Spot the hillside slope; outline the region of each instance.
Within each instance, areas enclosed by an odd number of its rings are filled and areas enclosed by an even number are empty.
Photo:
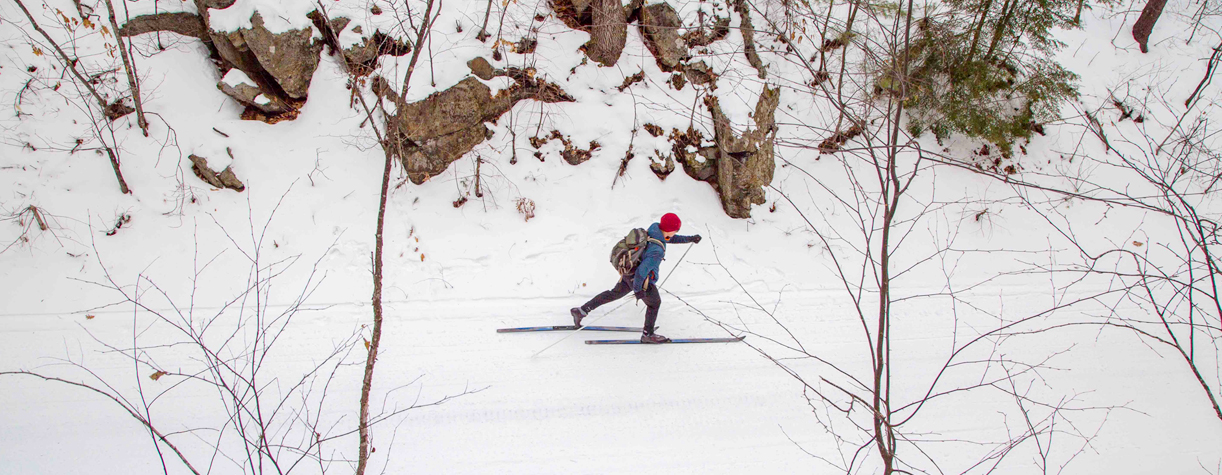
[[[758,4],[752,14],[765,80],[745,53],[741,17],[723,2],[671,2],[685,28],[729,18],[727,37],[689,52],[717,75],[714,83],[676,88],[636,23],[630,26],[617,64],[601,67],[580,51],[591,35],[567,24],[546,3],[493,2],[488,40],[475,38],[489,3],[445,1],[403,100],[415,103],[474,76],[467,62],[481,56],[496,68],[520,68],[572,95],[573,102],[522,101],[486,125],[490,136],[437,175],[415,185],[396,163],[386,218],[385,324],[372,407],[384,415],[419,404],[375,426],[372,469],[389,473],[684,473],[883,472],[869,433],[869,405],[839,391],[868,387],[876,351],[869,334],[877,308],[878,190],[864,139],[848,143],[846,153],[820,155],[817,144],[838,130],[834,101],[769,29],[768,18],[782,18],[782,2]],[[283,412],[271,431],[285,446],[327,438],[292,471],[347,473],[355,465],[357,401],[371,310],[373,238],[384,154],[352,90],[347,68],[324,48],[295,118],[271,123],[240,118],[251,111],[216,87],[224,79],[203,40],[165,32],[132,37],[151,126],[146,138],[130,113],[95,135],[86,92],[73,82],[12,2],[2,6],[0,90],[15,112],[0,119],[1,243],[0,371],[27,370],[108,387],[172,437],[203,473],[260,471],[228,431],[244,423],[222,393],[197,381],[210,375],[172,321],[206,332],[209,344],[229,345],[216,359],[250,365],[241,352],[272,347],[254,385]],[[1091,323],[1115,313],[1150,319],[1150,309],[1116,291],[1116,280],[1045,271],[1080,257],[1064,228],[1080,243],[1173,251],[1175,220],[1152,210],[1014,186],[1013,180],[1054,188],[1148,190],[1111,161],[1174,128],[1222,26],[1217,16],[1193,33],[1187,15],[1165,15],[1145,55],[1127,35],[1136,14],[1125,5],[1088,9],[1082,30],[1060,31],[1059,62],[1079,75],[1080,98],[1012,157],[979,152],[983,144],[960,136],[941,145],[932,137],[913,137],[905,156],[916,172],[897,216],[889,351],[895,410],[909,411],[930,392],[940,396],[906,422],[901,459],[906,470],[983,473],[1030,473],[1042,466],[1067,473],[1219,473],[1222,426],[1180,354],[1129,332]],[[191,473],[136,418],[97,392],[22,375],[0,375],[0,465],[5,473],[161,473]],[[595,347],[582,340],[633,334],[494,333],[500,327],[567,324],[568,310],[616,283],[606,254],[627,229],[647,226],[669,211],[683,217],[682,234],[702,234],[701,244],[668,246],[660,333],[673,337],[748,335],[743,344]],[[747,219],[727,216],[720,188],[692,177],[676,160],[673,133],[702,132],[686,152],[715,145],[716,128],[704,98],[715,97],[735,135],[758,129],[757,104],[766,88],[779,88],[774,175]],[[127,91],[109,32],[73,24],[74,4],[55,1],[25,6],[94,71],[104,71],[98,86],[111,99]],[[351,18],[339,39],[345,48],[361,40],[354,27],[415,41],[397,18],[419,20],[424,3],[327,2],[328,16]],[[210,24],[213,33],[243,29],[257,10],[274,33],[298,28],[321,40],[311,2],[239,0]],[[214,171],[230,167],[246,189],[214,189],[192,173],[190,155],[207,157]],[[596,324],[639,326],[645,307],[629,298],[595,311]],[[375,71],[399,91],[410,56],[382,55]],[[97,136],[122,150],[121,167],[132,194],[121,194]],[[1218,85],[1211,84],[1196,107],[1205,121],[1219,119]],[[1217,332],[1199,343],[1201,367],[1218,369]],[[539,43],[530,53],[490,49],[498,37],[511,44],[529,36]],[[279,340],[254,330],[280,315],[293,315]],[[1145,124],[1124,120],[1112,100],[1139,105]],[[592,155],[575,166],[564,159],[565,140]],[[807,39],[800,54],[813,58],[818,26],[800,24]],[[869,90],[873,79],[852,70],[846,90]],[[1087,112],[1114,138],[1108,149],[1090,130]],[[513,78],[480,81],[495,93],[513,88]],[[168,7],[129,1],[132,17]],[[1200,213],[1217,218],[1221,209],[1207,192]],[[973,172],[989,165],[1020,167],[1016,174]],[[1217,134],[1206,135],[1200,146],[1217,156]],[[302,455],[278,445],[268,449],[288,461]],[[985,333],[1034,316],[1012,332]],[[305,374],[311,393],[294,393]],[[669,155],[676,170],[660,180]],[[563,138],[535,147],[554,130]],[[1167,10],[1190,11],[1185,0]]]

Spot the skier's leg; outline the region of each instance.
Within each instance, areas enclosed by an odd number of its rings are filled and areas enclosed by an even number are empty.
[[[646,316],[643,331],[646,335],[653,335],[656,327],[656,322],[660,307],[661,302],[659,293],[656,286],[651,286],[645,293],[643,300],[647,307],[646,312]]]
[[[602,292],[580,307],[581,311],[587,314],[597,308],[608,303],[619,299],[631,292],[630,275],[619,281],[612,289]]]

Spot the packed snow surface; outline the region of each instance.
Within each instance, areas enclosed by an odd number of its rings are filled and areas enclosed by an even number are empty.
[[[384,326],[370,404],[376,414],[417,406],[373,427],[373,473],[878,473],[877,450],[815,392],[839,396],[848,373],[869,384],[873,343],[864,336],[863,319],[839,271],[868,283],[859,254],[873,247],[850,239],[862,224],[852,208],[856,194],[841,160],[791,145],[813,139],[793,124],[835,124],[802,66],[766,53],[769,83],[781,87],[780,146],[768,202],[733,220],[722,211],[716,190],[677,170],[662,181],[648,167],[671,143],[638,130],[645,124],[713,133],[701,94],[716,93],[736,132],[752,127],[756,100],[765,86],[742,55],[740,32],[698,54],[721,76],[716,91],[691,86],[676,92],[631,26],[624,54],[614,68],[586,63],[578,49],[590,37],[557,21],[544,3],[493,2],[489,29],[513,41],[535,30],[538,50],[493,61],[490,45],[474,39],[488,3],[442,2],[429,53],[421,55],[406,100],[414,102],[470,76],[466,61],[483,55],[496,67],[535,67],[537,76],[560,85],[576,103],[544,104],[524,100],[493,125],[493,136],[441,174],[418,186],[406,181],[396,164],[384,224]],[[220,79],[201,42],[164,33],[134,39],[149,112],[150,138],[140,133],[133,113],[116,122],[122,168],[133,194],[119,194],[111,164],[93,141],[70,154],[77,137],[91,137],[88,118],[50,85],[19,97],[23,115],[0,118],[0,371],[28,371],[99,383],[85,367],[141,408],[140,390],[151,397],[189,378],[154,378],[151,364],[137,367],[124,353],[137,346],[161,372],[193,371],[201,363],[154,313],[206,323],[243,349],[260,340],[233,327],[261,315],[293,314],[260,382],[268,398],[284,394],[338,347],[346,349],[320,412],[303,411],[330,436],[320,455],[337,463],[296,467],[297,471],[347,473],[356,464],[356,424],[373,281],[370,273],[384,157],[340,66],[325,53],[297,119],[273,124],[239,120],[242,108],[215,85],[254,84],[236,68]],[[1103,287],[1060,292],[1072,277],[1023,272],[1056,261],[1068,245],[1006,183],[956,168],[925,168],[901,210],[910,221],[895,268],[915,268],[897,277],[893,287],[892,390],[898,404],[919,400],[956,347],[995,326],[1046,311]],[[971,358],[1046,366],[1005,389],[1067,405],[1071,423],[1057,419],[1051,447],[1028,439],[1000,465],[999,473],[1036,473],[1044,450],[1064,473],[1218,473],[1222,471],[1222,421],[1213,415],[1197,380],[1168,348],[1149,345],[1130,332],[1078,327],[973,347]],[[190,473],[117,403],[86,389],[24,376],[0,376],[0,473]],[[1155,33],[1166,35],[1144,56],[1127,34],[1136,13],[1088,11],[1084,29],[1060,33],[1060,62],[1081,76],[1080,106],[1066,106],[1077,121],[1048,126],[1019,159],[1026,171],[1091,173],[1061,157],[1076,146],[1095,157],[1108,157],[1098,140],[1072,125],[1082,123],[1073,107],[1098,110],[1125,86],[1131,98],[1171,88],[1182,96],[1203,72],[1202,59],[1217,42],[1218,23],[1185,45],[1181,17],[1165,17]],[[591,346],[584,339],[637,338],[631,333],[565,332],[498,334],[496,328],[570,324],[569,310],[616,283],[608,251],[631,227],[646,227],[668,211],[684,220],[680,234],[702,234],[701,244],[668,246],[658,333],[673,337],[719,337],[750,332],[742,344]],[[998,441],[1027,430],[1018,400],[1001,390],[953,393],[932,403],[911,423],[947,473],[984,473],[973,465]],[[240,473],[247,453],[233,450],[214,456],[217,431],[228,424],[218,393],[187,385],[152,403],[151,419],[213,473]],[[1175,239],[1168,217],[1067,199],[1062,207],[1084,242],[1138,243],[1148,249]],[[242,0],[212,12],[215,32],[246,28],[257,10],[271,31],[308,28],[314,1]],[[19,96],[28,64],[50,72],[55,59],[35,54],[10,18],[24,18],[7,2],[0,90],[10,100]],[[345,46],[356,41],[353,26],[405,35],[364,3],[324,0],[332,16],[347,14],[353,21],[340,36]],[[191,152],[228,167],[248,186],[244,192],[212,189],[191,172]],[[537,151],[527,138],[557,130],[584,149],[591,140],[602,145],[585,164],[569,165],[554,142]],[[586,322],[600,325],[640,326],[645,306],[630,297],[596,310]],[[951,367],[934,391],[979,385],[986,376],[969,365]],[[729,15],[726,3],[680,1],[679,14],[692,24],[700,13]],[[378,73],[402,81],[408,58],[383,57]],[[113,37],[88,36],[86,64],[102,62],[102,42]],[[235,300],[257,278],[275,277],[268,291]],[[622,93],[615,90],[628,76],[644,70],[647,80]],[[964,157],[980,147],[969,140],[945,145]],[[147,308],[136,310],[111,285],[140,296]],[[50,228],[43,232],[26,210],[35,206]],[[1045,406],[1025,406],[1032,418],[1046,415]],[[506,78],[486,82],[496,91],[510,86]],[[625,174],[616,176],[626,152],[632,150]],[[1076,318],[1070,307],[1047,318]]]

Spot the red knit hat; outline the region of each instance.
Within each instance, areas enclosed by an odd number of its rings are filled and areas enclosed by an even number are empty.
[[[659,224],[660,230],[664,232],[677,232],[681,226],[681,220],[675,213],[667,213],[661,217]]]

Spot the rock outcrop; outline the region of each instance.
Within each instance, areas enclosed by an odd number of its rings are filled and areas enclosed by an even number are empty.
[[[737,137],[731,129],[714,96],[706,97],[706,104],[714,118],[716,150],[717,182],[724,210],[730,217],[749,218],[751,204],[762,204],[766,202],[764,188],[771,183],[775,169],[774,145],[776,132],[774,114],[779,103],[780,89],[764,87],[756,106],[754,116],[757,128],[747,131]]]
[[[315,10],[309,16],[323,37],[322,41],[331,47],[331,51],[342,51],[342,59],[346,64],[350,73],[360,76],[367,76],[376,69],[378,59],[384,55],[402,56],[412,53],[413,47],[410,41],[390,37],[377,30],[370,34],[364,31],[360,25],[353,25],[350,19],[341,17],[327,20]],[[359,35],[359,41],[345,48],[340,45],[340,35]]]
[[[216,188],[228,188],[239,192],[244,191],[245,187],[243,183],[238,179],[232,170],[232,166],[227,166],[223,171],[217,172],[213,170],[208,166],[206,158],[192,154],[187,157],[192,163],[192,170],[196,176],[210,185]]]
[[[730,17],[715,17],[710,28],[705,28],[702,24],[700,27],[691,29],[684,34],[682,38],[689,48],[693,48],[707,46],[728,36],[729,33]]]
[[[257,109],[267,114],[277,114],[286,112],[298,105],[305,96],[302,92],[297,95],[290,94],[280,82],[276,75],[267,69],[260,59],[260,52],[266,61],[279,60],[280,64],[276,68],[281,77],[286,77],[288,66],[283,58],[275,58],[275,53],[271,51],[273,35],[264,28],[261,17],[257,12],[252,19],[252,29],[242,29],[232,32],[220,32],[207,29],[215,55],[219,57],[221,71],[226,74],[230,68],[237,68],[249,77],[265,97],[272,99],[264,103],[245,102],[243,97],[230,95],[236,100],[248,107]],[[314,54],[312,59],[299,58],[311,63],[310,67],[298,66],[297,71],[309,70],[311,76],[318,61],[318,55]],[[304,78],[293,82],[290,86],[299,91],[303,83],[308,90],[309,78]],[[298,33],[288,32],[289,37],[300,37]],[[203,18],[206,27],[209,23],[206,14]],[[306,49],[296,45],[296,50]],[[211,8],[224,8],[219,5]],[[205,2],[197,0],[197,4]],[[216,2],[225,6],[223,2]]]
[[[535,79],[526,71],[511,68],[495,71],[516,80],[517,84],[492,96],[490,87],[471,76],[448,89],[433,94],[421,101],[406,104],[386,86],[384,79],[375,78],[375,92],[396,104],[396,114],[389,119],[387,145],[400,160],[412,183],[420,184],[444,171],[450,165],[492,135],[483,122],[496,120],[520,100],[531,99],[547,102],[570,102],[576,100],[557,86]]]
[[[668,3],[659,3],[646,6],[640,10],[640,23],[646,46],[654,56],[659,67],[662,71],[669,72],[673,71],[684,61],[690,57],[686,43],[682,39],[679,32],[683,25],[676,11]]]
[[[741,23],[739,29],[743,38],[743,51],[748,61],[757,71],[759,79],[765,79],[767,75],[766,67],[758,55],[754,40],[754,29],[752,25],[751,14],[751,9],[745,0],[733,0],[734,8],[740,15]]]
[[[314,31],[310,28],[295,29],[273,34],[266,28],[261,13],[255,12],[251,19],[252,29],[240,29],[227,35],[235,48],[248,50],[258,62],[258,67],[271,76],[279,87],[290,99],[306,99],[313,74],[319,63],[322,44],[311,39]],[[248,74],[252,72],[243,70]]]
[[[141,34],[160,31],[166,31],[207,41],[211,41],[202,20],[198,15],[184,12],[175,12],[140,16],[133,18],[122,26],[119,31],[119,36],[126,37],[136,36]]]
[[[719,193],[724,211],[730,216],[736,218],[750,218],[751,205],[765,203],[764,188],[771,183],[775,169],[774,145],[776,129],[774,115],[779,102],[780,90],[765,87],[756,105],[754,116],[756,127],[745,131],[740,135],[733,131],[715,96],[706,96],[705,104],[713,119],[714,129],[713,146],[700,146],[704,139],[698,131],[690,129],[686,132],[673,131],[670,137],[673,145],[673,157],[682,164],[685,172],[692,178],[710,183]]]
[[[194,0],[201,15],[186,13],[165,13],[141,16],[131,19],[119,31],[120,35],[131,36],[158,31],[168,31],[201,39],[208,47],[221,75],[228,78],[232,69],[240,71],[245,80],[238,83],[222,80],[217,88],[258,114],[244,114],[244,116],[293,118],[293,113],[307,98],[312,76],[320,61],[320,53],[327,38],[334,39],[336,30],[341,30],[349,24],[347,18],[320,23],[321,15],[314,11],[310,17],[324,34],[324,41],[316,40],[313,28],[303,28],[274,33],[266,28],[261,13],[255,12],[251,18],[251,27],[229,32],[214,31],[210,27],[209,12],[231,7],[235,0]],[[379,56],[385,54],[404,55],[411,51],[412,46],[377,33],[362,36],[362,42],[344,50],[345,56],[351,63],[368,66],[364,71],[368,73]]]
[[[244,104],[250,104],[262,111],[274,114],[290,110],[291,106],[276,96],[265,94],[261,88],[247,75],[240,69],[234,68],[227,72],[217,86],[221,91]]]
[[[472,73],[479,78],[483,80],[491,80],[495,75],[495,70],[487,60],[482,57],[477,57],[467,62],[467,64]]]

